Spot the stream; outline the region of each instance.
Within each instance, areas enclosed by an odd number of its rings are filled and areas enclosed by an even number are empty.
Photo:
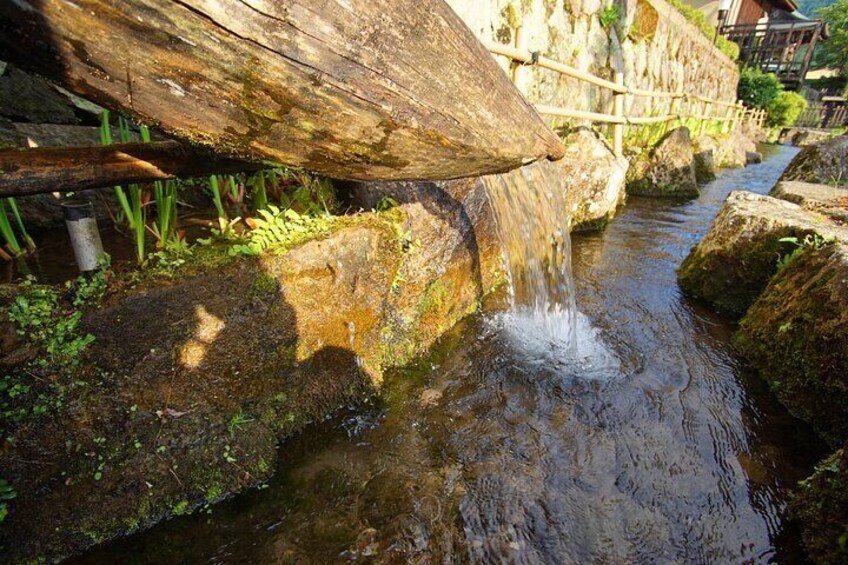
[[[503,313],[508,298],[492,299],[483,311],[450,330],[427,361],[387,376],[384,398],[346,410],[283,444],[277,474],[267,485],[210,508],[163,523],[149,531],[93,549],[73,563],[322,563],[352,561],[397,562],[634,563],[735,563],[802,562],[799,535],[785,514],[789,488],[808,475],[824,448],[807,426],[791,417],[732,350],[733,325],[680,293],[674,270],[704,234],[731,189],[768,193],[798,149],[773,147],[763,164],[721,172],[697,200],[685,203],[655,199],[632,199],[603,233],[572,238],[577,358],[563,354]]]

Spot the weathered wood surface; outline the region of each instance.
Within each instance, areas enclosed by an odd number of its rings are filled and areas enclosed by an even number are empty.
[[[39,193],[76,191],[132,183],[167,179],[177,177],[188,177],[219,173],[229,173],[259,170],[263,165],[232,159],[219,159],[185,146],[175,141],[162,141],[150,143],[131,143],[89,148],[53,147],[0,150],[0,197],[29,195]]]
[[[563,146],[455,13],[440,0],[8,0],[0,2],[0,56],[39,72],[108,107],[121,108],[144,123],[155,123],[175,137],[207,144],[232,156],[262,158],[302,167],[341,179],[443,179],[504,171],[540,158],[562,156]]]

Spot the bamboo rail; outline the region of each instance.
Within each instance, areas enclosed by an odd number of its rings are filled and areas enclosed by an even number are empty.
[[[623,138],[624,126],[656,124],[664,124],[678,120],[695,119],[700,121],[699,133],[703,133],[706,122],[719,122],[723,133],[734,131],[741,123],[750,123],[762,128],[766,115],[764,110],[747,108],[741,101],[731,102],[678,92],[657,91],[631,87],[626,84],[622,73],[617,73],[612,81],[575,68],[526,49],[523,27],[517,27],[514,46],[491,42],[483,42],[492,55],[503,56],[518,64],[511,71],[513,82],[517,84],[520,67],[534,66],[550,70],[613,92],[613,109],[611,114],[540,104],[534,106],[539,114],[584,120],[611,125],[614,153],[618,156],[623,155]],[[624,96],[636,96],[672,100],[668,114],[658,116],[626,116],[624,109]],[[688,112],[680,112],[678,105],[683,101],[688,108]],[[702,104],[701,112],[697,112],[693,107],[697,103]]]

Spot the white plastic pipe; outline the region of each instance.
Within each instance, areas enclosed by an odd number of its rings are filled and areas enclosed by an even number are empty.
[[[78,267],[81,272],[86,272],[96,270],[104,252],[96,221],[92,204],[88,201],[74,200],[69,200],[62,203],[62,208]]]

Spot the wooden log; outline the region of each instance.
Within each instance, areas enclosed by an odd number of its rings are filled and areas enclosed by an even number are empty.
[[[443,0],[73,0],[18,0],[0,2],[0,56],[58,81],[71,90],[111,108],[121,109],[142,123],[154,123],[174,137],[208,145],[230,156],[272,160],[345,179],[445,179],[504,171],[543,157],[559,158],[565,149],[480,43]]]
[[[222,173],[248,172],[262,169],[262,164],[224,158],[213,158],[204,151],[198,151],[174,141],[164,141],[149,143],[133,143],[81,148],[69,147],[48,147],[0,150],[0,197],[17,196],[49,192],[67,192],[139,182]]]

